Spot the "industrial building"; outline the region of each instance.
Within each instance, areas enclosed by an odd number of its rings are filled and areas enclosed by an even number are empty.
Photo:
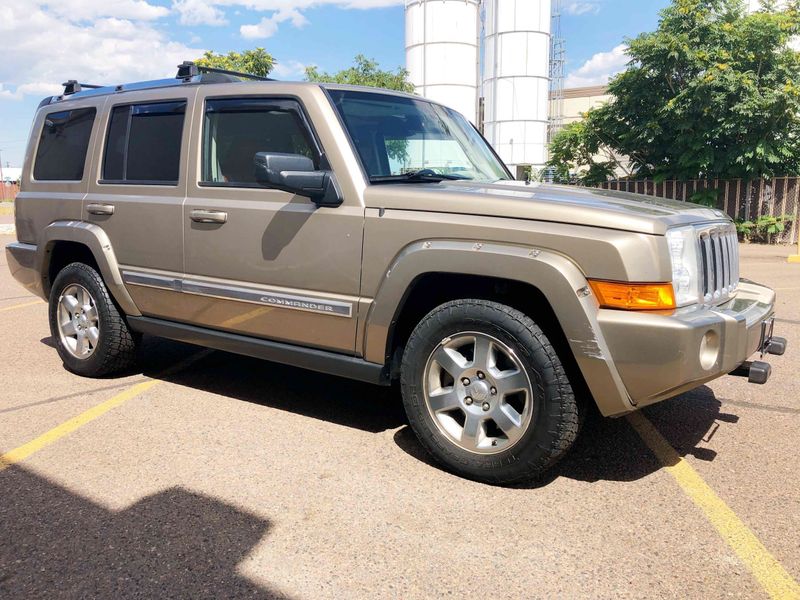
[[[559,0],[406,0],[406,63],[410,78],[420,94],[456,109],[476,124],[509,167],[530,165],[540,169],[547,160],[547,143],[550,131],[559,125],[563,76],[563,43],[553,30],[558,28]]]
[[[405,0],[405,27],[406,67],[418,93],[455,109],[475,123],[512,171],[519,167],[541,168],[546,164],[548,140],[562,125],[580,119],[582,113],[609,100],[605,86],[564,90],[565,45],[560,33],[560,0]],[[762,0],[746,0],[745,9],[753,11],[762,9]],[[786,6],[786,0],[778,0],[778,9]],[[800,39],[792,45],[800,51]]]

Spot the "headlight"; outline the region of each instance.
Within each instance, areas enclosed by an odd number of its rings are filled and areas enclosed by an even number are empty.
[[[697,235],[693,226],[669,229],[666,235],[672,267],[672,281],[675,294],[676,304],[679,307],[699,302],[700,294],[700,280]]]

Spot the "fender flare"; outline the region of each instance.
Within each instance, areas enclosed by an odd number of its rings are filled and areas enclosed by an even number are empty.
[[[118,263],[109,238],[105,231],[96,224],[80,221],[55,221],[45,228],[37,249],[37,255],[36,263],[40,273],[46,274],[48,269],[52,251],[57,242],[64,241],[79,243],[85,245],[91,252],[100,270],[101,275],[109,291],[126,315],[133,316],[142,316],[140,312],[124,285]]]
[[[566,256],[549,250],[494,242],[440,240],[418,241],[406,246],[394,259],[382,280],[367,315],[364,342],[364,355],[367,361],[382,363],[386,361],[390,333],[399,316],[402,305],[413,282],[421,275],[440,272],[451,274],[480,275],[518,281],[538,288],[549,301],[579,367],[603,414],[617,414],[630,411],[633,406],[601,332],[597,317],[598,304],[593,295],[585,291],[588,282],[579,267]]]

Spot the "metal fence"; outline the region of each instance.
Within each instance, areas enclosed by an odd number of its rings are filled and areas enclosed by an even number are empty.
[[[655,183],[652,179],[630,180],[614,180],[596,186],[604,189],[619,190],[684,201],[689,201],[696,193],[711,190],[717,190],[717,207],[733,218],[754,221],[762,215],[774,216],[789,215],[793,217],[791,223],[787,223],[783,233],[772,238],[775,243],[797,243],[800,226],[798,222],[800,207],[800,177],[776,177],[771,179],[745,180],[699,180],[679,181],[671,180]]]

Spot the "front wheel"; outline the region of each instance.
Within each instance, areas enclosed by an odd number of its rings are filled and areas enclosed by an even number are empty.
[[[111,297],[99,273],[91,267],[82,263],[71,263],[61,270],[54,281],[49,300],[49,320],[51,333],[58,352],[67,369],[82,376],[97,377],[128,369],[135,363],[137,338],[130,330]]]
[[[404,405],[412,428],[424,447],[449,470],[468,478],[495,484],[509,484],[537,478],[567,451],[577,436],[579,421],[578,403],[559,357],[548,339],[530,317],[508,306],[485,300],[456,300],[439,306],[426,316],[412,332],[403,356],[401,381]]]

